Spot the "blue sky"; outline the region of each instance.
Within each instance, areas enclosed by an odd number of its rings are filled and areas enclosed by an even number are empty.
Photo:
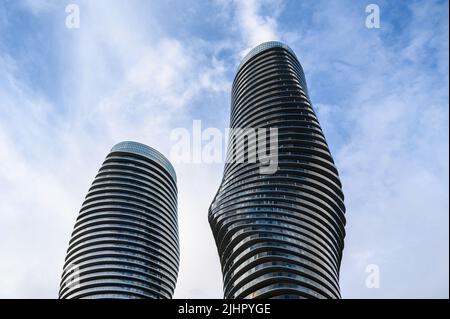
[[[202,126],[224,129],[228,126],[231,84],[238,62],[249,49],[264,41],[280,40],[291,46],[297,54],[305,70],[310,96],[324,130],[342,178],[347,208],[347,236],[341,272],[341,289],[344,298],[449,298],[449,246],[449,128],[448,1],[339,1],[254,0],[176,1],[100,0],[96,1],[2,0],[0,8],[0,298],[56,297],[65,253],[73,225],[86,192],[109,149],[121,140],[136,140],[154,147],[169,156],[171,147],[170,132],[177,127],[191,128],[193,119],[202,120]],[[176,164],[179,186],[179,212],[182,261],[175,298],[218,298],[222,297],[219,261],[207,221],[207,210],[220,182],[223,164]],[[65,6],[70,3],[79,4],[81,23],[79,30],[65,28]],[[366,6],[372,2],[381,8],[381,29],[365,28]],[[368,289],[365,284],[368,264],[376,264],[380,270],[380,288]]]

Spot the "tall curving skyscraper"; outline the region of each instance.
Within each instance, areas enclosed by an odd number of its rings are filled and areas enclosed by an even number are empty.
[[[223,179],[209,211],[209,220],[218,250],[222,268],[225,298],[340,298],[339,273],[345,234],[345,216],[344,197],[339,176],[325,138],[310,101],[303,70],[295,54],[287,45],[277,42],[267,42],[256,47],[244,58],[239,67],[232,86],[231,129],[262,128],[276,128],[278,133],[277,160],[278,169],[270,174],[261,173],[261,162],[236,162],[236,153],[248,152],[252,144],[240,149],[228,150]]]
[[[114,146],[101,167],[83,203],[73,231],[66,257],[59,293],[60,298],[141,298],[164,299],[172,298],[177,279],[179,263],[179,248],[177,210],[177,195],[176,174],[170,162],[161,154],[148,146],[134,142],[123,142]]]

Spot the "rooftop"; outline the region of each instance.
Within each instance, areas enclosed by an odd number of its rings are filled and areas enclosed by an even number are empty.
[[[294,56],[296,57],[296,55],[292,49],[287,45],[281,42],[277,41],[268,41],[270,42],[265,42],[259,45],[254,48],[244,57],[239,65],[237,72],[238,71],[239,71],[242,66],[253,57],[258,54],[266,50],[277,47],[286,49],[288,51]]]
[[[171,163],[166,157],[156,150],[144,144],[136,142],[130,141],[125,141],[117,144],[111,149],[111,152],[126,152],[138,154],[146,157],[152,160],[157,162],[165,168],[166,168],[175,181],[177,180],[175,171]]]

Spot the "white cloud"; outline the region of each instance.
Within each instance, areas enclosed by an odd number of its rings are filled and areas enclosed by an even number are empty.
[[[60,29],[61,41],[65,42],[63,64],[56,68],[63,82],[70,84],[63,99],[64,112],[44,96],[36,92],[23,77],[23,70],[14,58],[0,52],[0,60],[3,72],[0,78],[0,128],[0,146],[7,151],[1,153],[0,185],[2,189],[0,247],[2,273],[10,275],[0,277],[1,297],[52,298],[57,296],[60,275],[71,230],[85,194],[110,147],[121,140],[138,140],[167,154],[170,147],[169,133],[178,119],[189,118],[190,102],[201,94],[211,92],[220,93],[229,88],[229,82],[225,77],[225,67],[221,61],[207,56],[192,39],[187,43],[180,39],[149,31],[146,25],[136,24],[139,7],[124,7],[122,2],[80,2],[82,26],[79,30]],[[190,175],[186,182],[179,182],[180,193],[179,208],[180,223],[187,226],[180,227],[180,236],[183,247],[180,274],[176,292],[178,296],[221,297],[220,271],[214,245],[207,221],[207,212],[210,200],[207,196],[197,199],[197,179]],[[185,168],[178,172],[179,178],[189,172],[196,172],[196,176],[205,176],[205,191],[211,192],[208,168]],[[199,287],[198,280],[189,274],[192,268],[202,272],[205,286]]]
[[[233,49],[238,50],[237,59],[239,60],[245,56],[252,48],[264,42],[282,40],[290,34],[281,33],[278,29],[278,24],[277,19],[283,9],[284,5],[283,1],[277,0],[265,0],[261,1],[255,0],[242,1],[234,0],[215,0],[221,10],[218,15],[223,24],[227,25],[229,33],[234,35]]]
[[[6,61],[0,57],[0,63],[4,72],[0,79],[1,87],[5,90],[0,90],[1,109],[0,126],[0,182],[0,210],[1,214],[0,251],[1,256],[0,271],[5,275],[0,278],[0,297],[6,298],[16,296],[41,297],[54,296],[58,286],[59,267],[64,257],[64,252],[61,248],[69,241],[65,236],[70,228],[69,224],[73,222],[74,208],[82,197],[77,195],[76,185],[77,179],[71,181],[75,184],[65,183],[64,165],[72,165],[70,158],[64,158],[69,154],[64,154],[61,158],[57,158],[52,142],[58,142],[58,138],[54,139],[53,130],[47,130],[52,126],[50,105],[41,97],[35,94],[11,72],[11,58]],[[55,274],[55,276],[49,276],[49,270]]]
[[[266,41],[275,40],[279,38],[277,30],[277,25],[276,16],[265,15],[261,12],[264,2],[253,0],[247,1],[235,1],[237,19],[240,25],[240,29],[243,33],[243,37],[248,47],[253,47]],[[272,10],[271,15],[275,14]]]

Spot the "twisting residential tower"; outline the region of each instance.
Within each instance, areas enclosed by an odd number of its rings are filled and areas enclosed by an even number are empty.
[[[267,42],[256,47],[243,59],[233,83],[230,128],[278,128],[278,170],[272,174],[261,174],[259,169],[262,164],[249,162],[239,163],[233,160],[236,152],[228,150],[223,180],[209,211],[209,220],[219,253],[222,268],[225,298],[340,298],[339,272],[344,242],[345,210],[340,180],[326,141],[308,96],[307,86],[302,68],[294,52],[287,46],[278,42]]]
[[[167,299],[172,297],[177,279],[179,260],[178,221],[177,220],[177,191],[175,171],[167,159],[157,151],[145,145],[134,142],[122,142],[112,148],[95,178],[82,206],[73,231],[66,257],[59,293],[60,298],[144,298]]]

